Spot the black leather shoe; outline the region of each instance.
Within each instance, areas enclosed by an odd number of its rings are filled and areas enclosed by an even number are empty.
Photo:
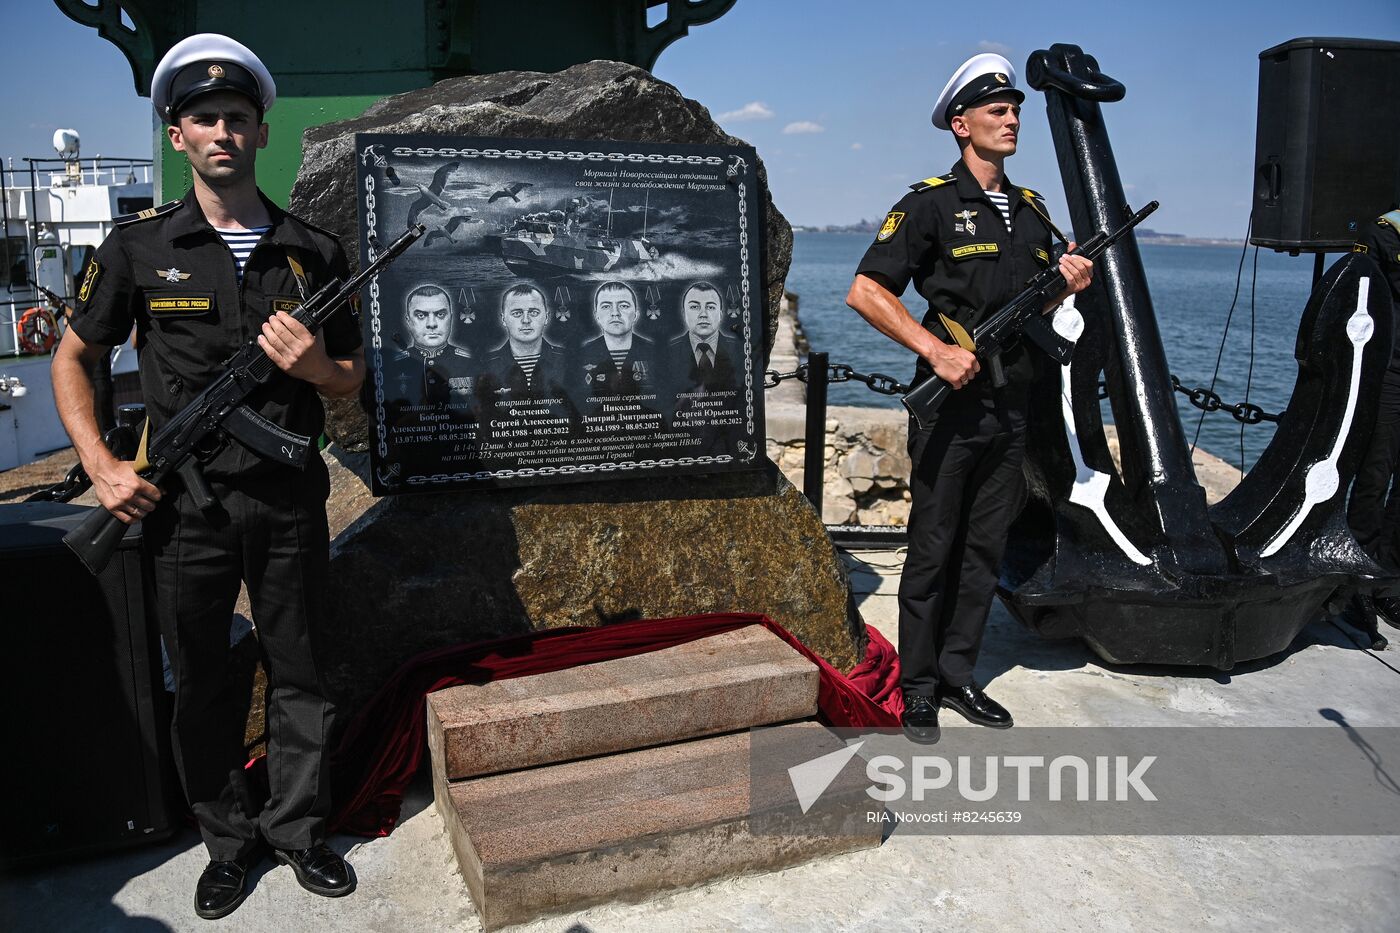
[[[1372,600],[1378,618],[1394,628],[1400,628],[1400,599],[1387,596],[1376,596]]]
[[[936,744],[941,736],[938,721],[938,707],[932,697],[906,692],[904,696],[905,709],[901,717],[901,723],[904,733],[911,741],[921,744]]]
[[[1352,600],[1347,612],[1343,613],[1342,618],[1365,634],[1372,650],[1384,650],[1387,646],[1387,641],[1379,632],[1378,620],[1385,617],[1379,606],[1377,599],[1369,594],[1358,593]]]
[[[940,691],[941,705],[959,713],[973,723],[994,728],[1010,728],[1013,724],[1012,717],[1006,709],[986,695],[975,683],[960,687],[945,687]]]
[[[225,861],[210,861],[202,873],[197,883],[195,895],[195,909],[198,916],[204,919],[218,919],[231,913],[247,898],[246,877],[249,870],[258,860],[258,854],[251,853],[243,858]]]
[[[348,894],[355,889],[356,884],[354,876],[347,862],[325,844],[319,844],[309,848],[300,850],[274,850],[276,860],[291,867],[299,884],[308,891],[327,897],[338,897]]]

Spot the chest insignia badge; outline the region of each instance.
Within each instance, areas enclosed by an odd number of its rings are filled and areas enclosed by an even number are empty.
[[[954,215],[954,218],[960,222],[955,225],[955,232],[961,233],[965,232],[970,235],[975,235],[977,227],[972,218],[976,216],[978,212],[974,210],[964,210]]]
[[[191,277],[191,273],[182,272],[173,266],[165,270],[156,270],[158,274],[168,282],[173,283],[178,283]]]

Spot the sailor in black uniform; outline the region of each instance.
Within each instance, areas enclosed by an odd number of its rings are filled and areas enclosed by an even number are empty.
[[[1058,235],[1039,194],[1007,180],[1003,161],[1016,152],[1022,94],[1009,61],[998,55],[981,53],[964,63],[948,82],[933,109],[933,125],[952,132],[963,155],[948,174],[919,181],[890,211],[859,266],[846,302],[881,332],[918,354],[915,385],[936,373],[956,390],[941,407],[934,426],[922,432],[911,418],[909,444],[912,463],[909,544],[899,591],[904,732],[915,742],[937,742],[939,704],[954,709],[975,723],[996,727],[1011,726],[1011,716],[974,683],[973,674],[1009,525],[1021,505],[1026,397],[1033,363],[1019,346],[1003,356],[1009,385],[995,390],[972,352],[958,346],[944,319],[968,331],[1022,290],[1028,279],[1052,262],[1052,236]],[[1069,287],[1061,299],[1088,286],[1093,268],[1083,257],[1066,256],[1059,261]],[[929,306],[921,324],[915,321],[898,297],[911,281]]]
[[[656,365],[654,341],[635,331],[640,312],[635,291],[623,281],[609,281],[601,284],[594,294],[594,319],[600,330],[599,334],[582,342],[578,356],[578,366],[582,375],[578,381],[590,399],[640,395],[656,391]]]
[[[1392,573],[1400,571],[1400,469],[1400,339],[1396,340],[1383,381],[1377,421],[1368,447],[1358,468],[1348,505],[1348,523],[1358,543],[1375,560]],[[1380,268],[1389,284],[1396,313],[1400,317],[1400,209],[1386,213],[1364,228],[1353,249],[1371,256]],[[1381,618],[1394,627],[1400,627],[1400,598],[1383,595],[1358,600],[1362,623],[1378,648],[1386,644],[1377,630],[1376,619]]]
[[[334,706],[325,694],[313,655],[322,627],[328,558],[327,467],[314,453],[304,469],[269,462],[231,442],[202,467],[218,505],[203,513],[180,486],[160,491],[103,446],[93,413],[92,364],[136,328],[142,391],[154,432],[223,372],[223,361],[254,337],[286,377],[274,378],[248,398],[250,408],[288,430],[316,438],[325,418],[319,396],[352,397],[364,379],[360,331],[352,314],[342,310],[314,337],[286,312],[349,269],[335,236],[286,214],[259,192],[254,175],[255,153],[268,142],[263,115],[275,102],[275,85],[263,64],[244,46],[222,35],[200,34],[174,45],[158,65],[152,81],[152,99],[174,149],[188,155],[195,183],[185,198],[123,218],[85,266],[72,322],[52,362],[56,406],[101,504],[125,523],[141,520],[154,575],[155,608],[176,683],[171,739],[179,776],[211,858],[196,886],[196,913],[208,919],[234,911],[246,895],[245,878],[268,843],[306,889],[329,897],[348,894],[356,882],[344,860],[324,843],[330,801],[327,763]],[[247,695],[229,696],[229,628],[241,583],[246,581],[268,682],[266,718],[270,796],[263,801],[244,778]]]
[[[405,299],[404,322],[410,344],[407,348],[395,351],[391,358],[393,387],[399,398],[413,404],[451,404],[462,406],[470,404],[478,370],[469,350],[450,341],[452,311],[450,295],[437,285],[422,285],[409,292]]]
[[[500,345],[488,352],[484,362],[482,394],[497,401],[534,401],[557,398],[561,404],[570,394],[565,384],[567,364],[563,348],[549,340],[546,335],[550,319],[548,304],[542,290],[535,285],[522,283],[513,286],[502,293],[500,319],[506,338]]]

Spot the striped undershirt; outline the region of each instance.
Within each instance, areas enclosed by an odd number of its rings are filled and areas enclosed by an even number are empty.
[[[533,372],[539,359],[539,353],[532,355],[514,357],[516,364],[525,374],[528,381],[533,382]]]
[[[1010,233],[1011,227],[1011,217],[1009,197],[1006,193],[989,191],[984,190],[984,195],[986,195],[998,209],[1005,223],[1006,228]]]
[[[616,367],[621,369],[631,348],[619,350],[611,350],[610,354]]]
[[[247,229],[236,229],[214,228],[232,252],[236,261],[237,279],[240,285],[247,260],[254,247],[265,233],[271,229],[271,225],[264,225]]]

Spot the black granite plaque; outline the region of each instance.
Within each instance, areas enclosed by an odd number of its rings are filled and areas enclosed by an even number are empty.
[[[416,222],[427,226],[427,234],[368,287],[362,297],[375,495],[428,490],[753,469],[763,464],[761,211],[751,147],[364,134],[356,137],[362,263]]]

